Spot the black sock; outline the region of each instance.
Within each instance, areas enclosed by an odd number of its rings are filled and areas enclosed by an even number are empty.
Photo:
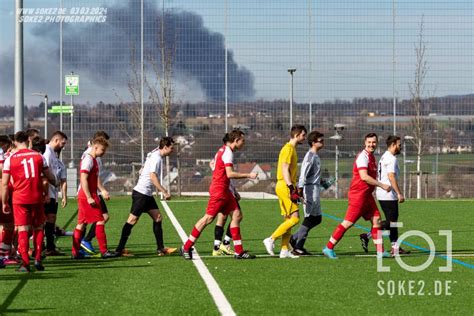
[[[227,239],[225,238],[223,242],[223,244],[227,246],[228,244],[229,246],[232,239],[232,236],[230,230],[230,222],[227,227],[226,233],[226,237],[228,237]]]
[[[163,249],[164,248],[163,235],[162,225],[161,221],[157,222],[154,221],[153,224],[153,231],[154,233],[157,246],[157,250]]]
[[[221,226],[217,225],[216,224],[214,233],[215,237],[215,240],[219,241],[223,241],[222,240],[224,233],[224,228]],[[217,250],[219,249],[219,246],[214,245],[214,249]]]
[[[132,230],[133,226],[133,225],[126,222],[123,227],[122,230],[121,237],[119,243],[119,244],[116,249],[116,252],[122,252],[124,249]]]
[[[45,225],[45,229],[46,245],[46,249],[49,250],[54,250],[55,248],[55,238],[54,234],[55,228],[55,224],[53,223],[46,222]]]
[[[95,231],[96,225],[95,221],[91,226],[88,233],[87,234],[84,239],[86,241],[91,242],[94,238],[96,234]]]

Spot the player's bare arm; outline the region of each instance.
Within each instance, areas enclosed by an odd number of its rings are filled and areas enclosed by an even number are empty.
[[[229,179],[245,179],[243,178],[255,179],[257,178],[257,174],[255,173],[242,173],[236,172],[234,171],[232,166],[228,166],[224,169],[226,170],[226,174]]]
[[[62,196],[61,207],[64,208],[67,206],[67,183],[66,179],[61,179],[61,183],[60,185]]]
[[[93,206],[96,204],[95,200],[93,199],[89,189],[88,180],[89,174],[85,173],[81,173],[80,176],[80,181],[81,187],[84,193],[87,198],[88,203]]]
[[[1,198],[3,203],[2,208],[2,212],[5,214],[10,214],[11,212],[11,210],[9,206],[8,199],[9,194],[8,189],[8,184],[10,181],[10,175],[8,174],[3,174],[1,184]]]
[[[103,198],[107,201],[110,200],[110,195],[106,188],[104,186],[99,176],[98,181],[98,187],[101,193]]]
[[[363,170],[359,170],[359,174],[361,179],[367,183],[367,184],[377,186],[388,192],[392,191],[391,190],[391,186],[386,184],[384,184],[371,177],[365,169],[361,169]]]
[[[171,195],[170,194],[161,184],[156,173],[152,172],[150,174],[150,179],[153,184],[158,191],[163,193],[163,196],[165,200],[166,200],[170,199]]]
[[[396,178],[395,173],[393,173],[389,172],[388,175],[389,180],[391,185],[391,187],[397,194],[398,199],[399,203],[403,203],[405,199],[398,185]]]

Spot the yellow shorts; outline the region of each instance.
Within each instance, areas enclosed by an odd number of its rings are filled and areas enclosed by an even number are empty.
[[[298,204],[295,203],[291,201],[290,197],[290,193],[289,189],[286,184],[285,181],[278,181],[276,185],[275,191],[278,197],[281,211],[281,215],[285,216],[289,216],[293,213],[299,211],[299,209]]]

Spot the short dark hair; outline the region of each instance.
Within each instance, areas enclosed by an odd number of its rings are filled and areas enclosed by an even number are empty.
[[[27,132],[23,131],[18,131],[14,136],[14,141],[15,141],[19,143],[27,143],[29,139]]]
[[[93,139],[97,138],[98,137],[102,137],[106,139],[107,140],[111,139],[110,138],[110,137],[105,131],[101,130],[97,131],[96,131],[93,137]]]
[[[8,145],[8,147],[11,143],[11,140],[9,136],[7,135],[0,135],[0,144],[3,145]]]
[[[68,139],[67,135],[61,131],[58,130],[56,131],[52,134],[51,139],[55,138],[56,137],[62,138],[66,140]]]
[[[238,129],[235,129],[230,132],[231,133],[226,133],[228,134],[228,138],[226,142],[228,142],[232,143],[238,139],[243,137],[245,134],[244,132]],[[223,139],[224,141],[225,137],[225,135]]]
[[[402,139],[398,136],[393,135],[389,135],[386,140],[386,142],[387,148],[391,146],[392,144],[396,144],[397,142],[398,141]]]
[[[291,133],[290,131],[291,138],[292,138],[304,131],[306,133],[307,133],[307,129],[303,125],[295,124],[291,129]]]
[[[42,154],[44,154],[44,153],[46,149],[46,140],[38,136],[37,136],[32,139],[32,145],[31,149],[38,152]]]
[[[222,139],[223,143],[226,144],[229,140],[229,133],[226,133]]]
[[[159,144],[159,149],[161,149],[165,147],[169,147],[175,143],[172,137],[165,136],[167,137],[161,137]]]
[[[25,131],[28,137],[36,136],[35,135],[35,134],[39,134],[39,130],[34,128],[29,128]]]
[[[325,135],[317,131],[313,131],[309,133],[308,138],[308,143],[311,148],[314,142],[315,143],[319,141],[317,140]]]
[[[366,140],[368,138],[376,137],[377,141],[378,139],[378,137],[376,133],[368,133],[367,135],[366,133],[364,140]]]

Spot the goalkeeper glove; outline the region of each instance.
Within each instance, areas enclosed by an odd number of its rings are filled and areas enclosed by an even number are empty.
[[[288,186],[290,193],[290,198],[293,203],[299,203],[300,199],[300,194],[299,196],[298,192],[295,187],[291,184],[292,185],[288,185]]]

